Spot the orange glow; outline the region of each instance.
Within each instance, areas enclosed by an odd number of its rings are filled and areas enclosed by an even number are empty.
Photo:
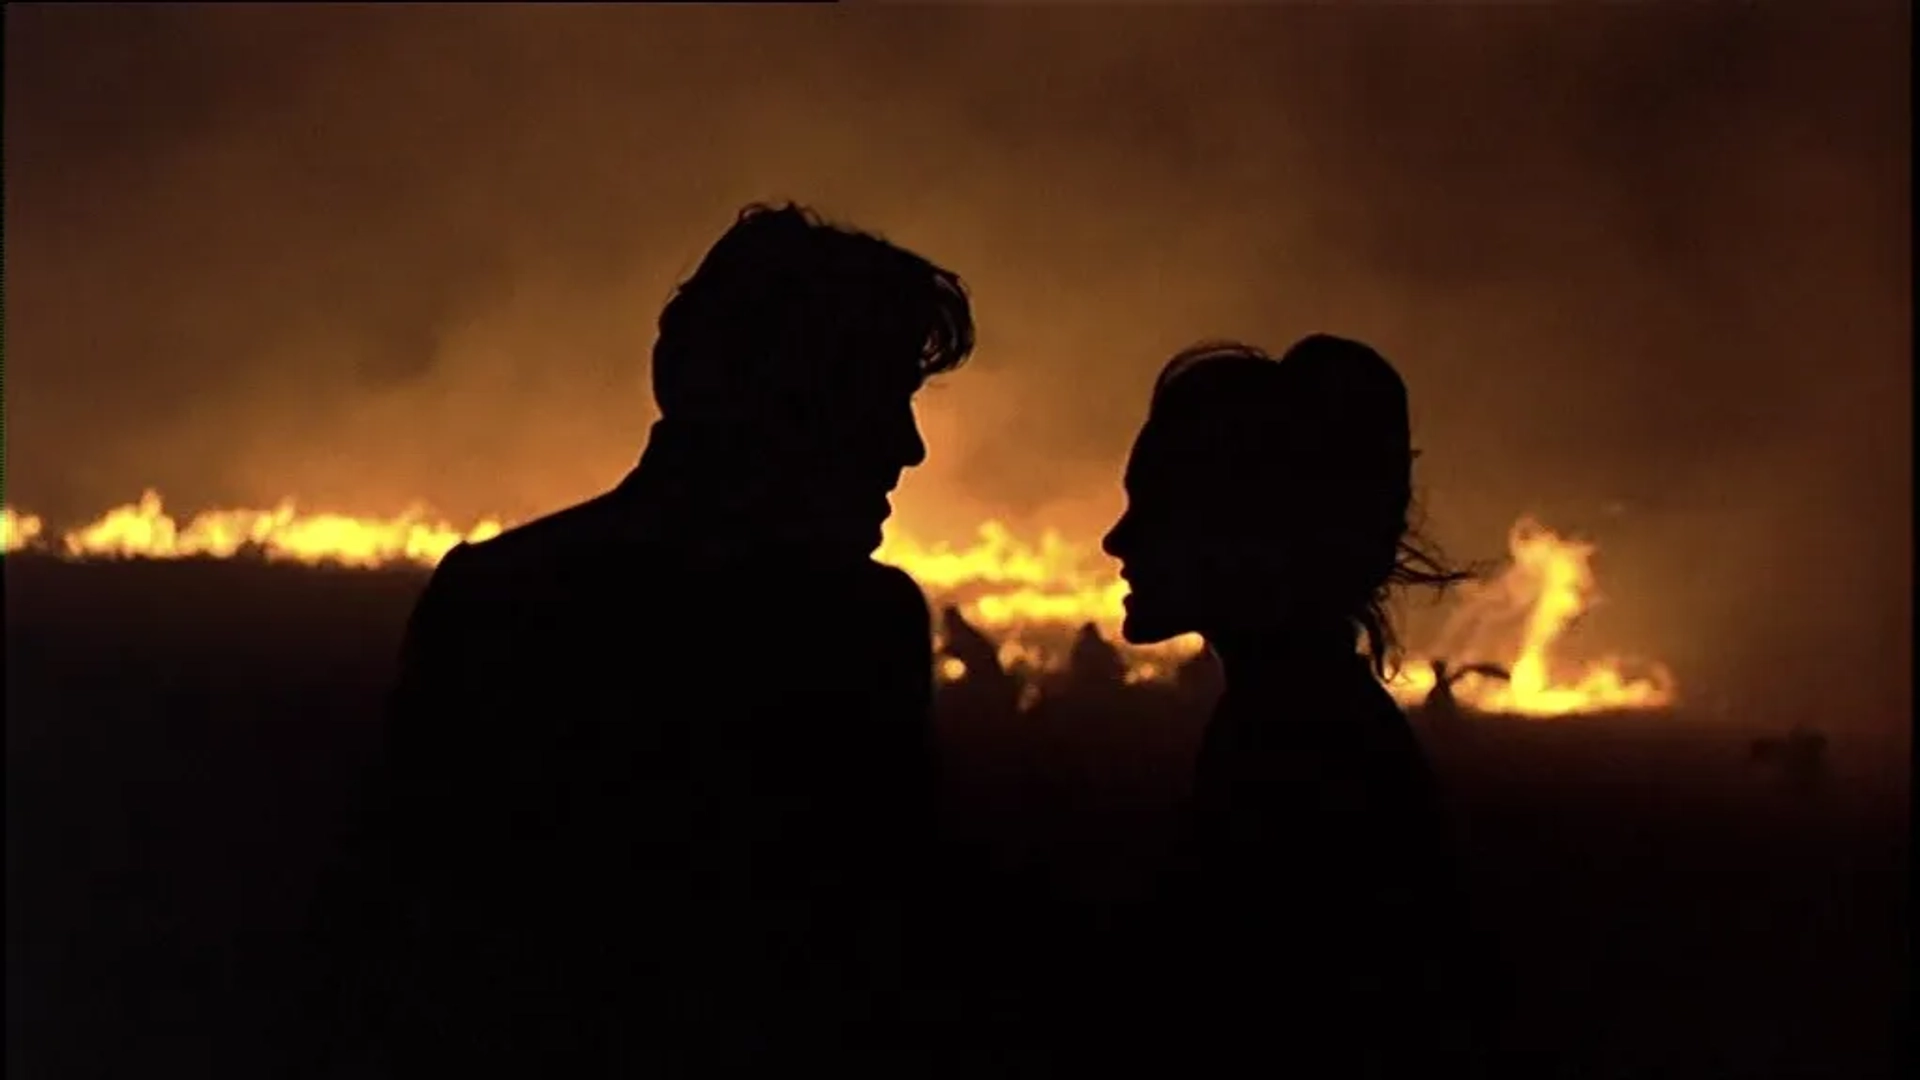
[[[30,514],[19,514],[11,507],[0,508],[0,551],[11,552],[29,548],[37,542],[43,528],[42,519]]]
[[[79,558],[119,557],[130,558],[231,557],[250,550],[270,559],[312,564],[327,563],[369,568],[400,563],[434,564],[458,543],[498,536],[503,527],[498,521],[484,521],[466,530],[429,520],[421,509],[385,521],[332,514],[300,514],[289,498],[271,510],[213,510],[198,515],[182,526],[165,513],[160,495],[148,489],[136,503],[113,508],[87,526],[65,533],[61,541],[66,555]]]
[[[1545,716],[1604,711],[1665,708],[1674,703],[1677,687],[1671,672],[1663,664],[1651,663],[1637,676],[1628,673],[1629,663],[1615,656],[1576,664],[1556,654],[1555,646],[1567,629],[1599,599],[1591,562],[1596,545],[1562,538],[1531,518],[1523,518],[1509,530],[1509,563],[1499,575],[1463,588],[1457,605],[1430,651],[1457,664],[1499,662],[1512,674],[1506,682],[1469,674],[1454,688],[1461,704],[1480,711]],[[1404,703],[1423,699],[1436,682],[1430,659],[1413,658],[1391,688]]]
[[[1677,687],[1670,672],[1656,663],[1634,676],[1625,662],[1612,657],[1575,664],[1554,651],[1563,634],[1597,599],[1590,544],[1564,539],[1532,519],[1521,519],[1509,534],[1509,563],[1500,574],[1462,590],[1447,625],[1427,651],[1407,657],[1388,688],[1405,704],[1418,704],[1435,685],[1430,655],[1444,656],[1456,664],[1502,664],[1512,675],[1508,682],[1470,674],[1455,683],[1455,698],[1468,709],[1544,717],[1587,712],[1663,708],[1673,703]],[[1093,622],[1109,640],[1117,640],[1126,588],[1098,550],[1047,531],[1034,544],[1023,541],[998,522],[988,522],[971,545],[927,544],[890,525],[877,558],[912,573],[935,605],[956,604],[968,620],[999,640],[1001,664],[1032,674],[1059,668],[1074,630]],[[352,566],[433,565],[458,543],[498,536],[506,523],[487,519],[464,529],[432,518],[423,508],[387,519],[299,511],[290,498],[270,510],[225,509],[205,511],[182,523],[166,513],[159,493],[149,490],[136,502],[111,509],[95,521],[62,534],[54,551],[71,559],[229,557],[246,554],[275,561]],[[1190,635],[1152,647],[1123,647],[1131,682],[1162,680],[1203,645]],[[41,519],[6,508],[4,522],[6,551],[45,547]],[[966,665],[946,656],[938,673],[946,681],[961,678]]]

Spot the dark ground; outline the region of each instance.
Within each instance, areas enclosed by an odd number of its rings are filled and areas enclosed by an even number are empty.
[[[7,1065],[12,1076],[269,1076],[271,1022],[292,981],[306,899],[374,745],[376,705],[420,574],[312,571],[244,564],[65,564],[39,557],[7,560]],[[1746,740],[1792,721],[1702,725],[1683,714],[1545,722],[1483,721],[1431,747],[1456,803],[1478,901],[1520,981],[1519,1036],[1538,1057],[1533,1076],[1894,1076],[1908,1031],[1908,817],[1903,762],[1879,785],[1837,783],[1812,798],[1789,797],[1746,759]],[[1043,865],[1057,894],[1124,895],[1176,789],[1196,729],[1192,704],[1137,694],[1120,707],[1069,704],[1014,726],[943,709],[942,735],[976,781],[955,797],[956,824],[984,844],[1008,879],[1040,896]],[[985,785],[981,762],[999,762],[1000,779]]]

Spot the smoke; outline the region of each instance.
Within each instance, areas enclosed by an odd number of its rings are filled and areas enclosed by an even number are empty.
[[[321,507],[381,514],[423,497],[451,516],[538,513],[593,492],[627,468],[650,420],[645,361],[660,303],[743,202],[791,196],[925,252],[968,278],[982,324],[977,361],[925,395],[921,413],[934,456],[901,493],[901,517],[919,533],[958,538],[987,515],[1094,539],[1119,506],[1117,476],[1159,363],[1194,338],[1235,335],[1277,348],[1314,329],[1369,339],[1401,366],[1411,388],[1431,530],[1458,556],[1492,557],[1521,511],[1599,539],[1601,583],[1614,598],[1590,632],[1670,658],[1684,675],[1821,652],[1821,699],[1906,700],[1911,632],[1908,6],[1867,2],[1821,5],[1323,6],[1247,9],[182,8],[7,6],[8,499],[63,521],[156,484],[179,506],[270,502],[289,492]]]

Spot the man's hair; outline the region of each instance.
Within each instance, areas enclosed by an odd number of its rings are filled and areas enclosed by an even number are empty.
[[[957,274],[871,234],[833,225],[801,205],[748,205],[677,290],[661,314],[653,354],[653,388],[662,416],[726,412],[745,404],[831,395],[849,379],[892,383],[912,392],[932,376],[957,368],[974,349],[974,327],[966,289]]]

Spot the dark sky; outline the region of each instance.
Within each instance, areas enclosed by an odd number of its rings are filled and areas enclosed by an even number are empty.
[[[288,493],[328,507],[381,514],[423,497],[459,519],[489,511],[524,517],[596,491],[628,466],[649,420],[645,361],[659,304],[743,202],[791,196],[925,252],[968,278],[982,327],[976,363],[926,395],[921,413],[935,456],[903,493],[902,518],[919,533],[959,537],[988,514],[1093,538],[1117,505],[1117,473],[1159,363],[1194,338],[1239,335],[1277,348],[1316,329],[1366,338],[1399,363],[1410,385],[1432,527],[1454,554],[1488,557],[1521,511],[1598,537],[1611,603],[1592,631],[1701,672],[1811,665],[1780,692],[1879,705],[1908,693],[1911,613],[1909,5],[1906,3],[1038,8],[6,7],[7,498],[59,521],[89,515],[153,483],[183,506],[266,502]]]

